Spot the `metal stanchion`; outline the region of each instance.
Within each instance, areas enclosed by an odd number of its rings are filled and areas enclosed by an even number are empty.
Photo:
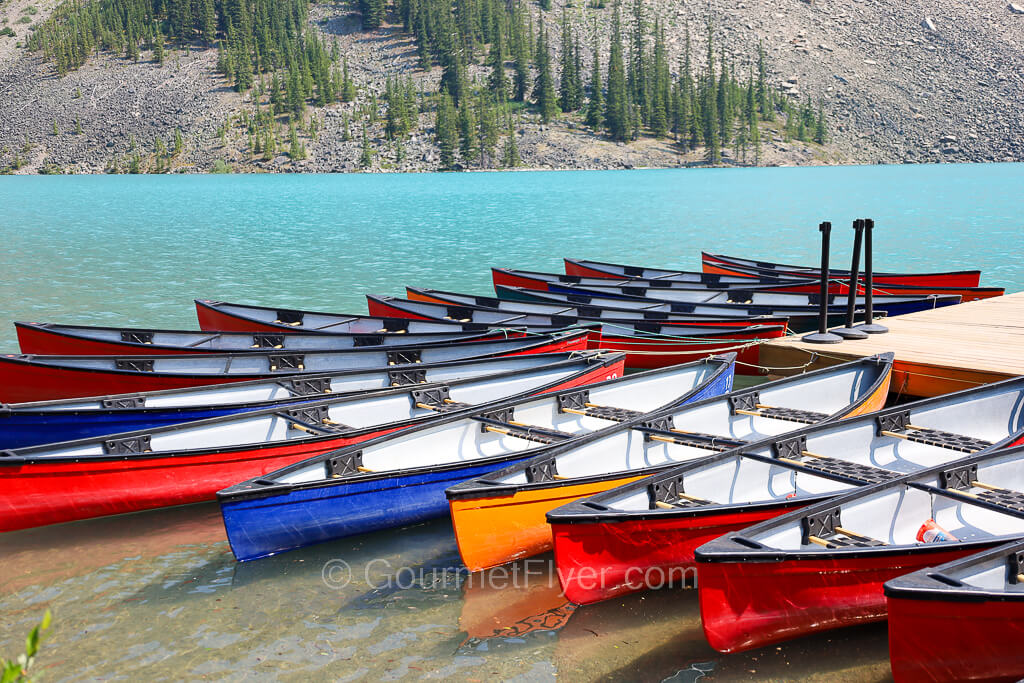
[[[821,268],[819,322],[818,332],[802,336],[802,341],[812,343],[838,343],[843,341],[842,337],[827,331],[827,323],[829,304],[828,288],[829,284],[829,258],[831,223],[823,222],[818,226],[822,236]]]
[[[845,339],[867,339],[867,333],[854,328],[854,323],[857,293],[859,282],[859,272],[861,248],[865,220],[858,219],[853,222],[853,228],[855,232],[852,260],[848,285],[848,294],[846,322],[844,327],[833,330],[834,333]]]
[[[854,328],[868,334],[879,334],[889,332],[888,328],[874,322],[873,311],[873,283],[872,238],[874,223],[873,219],[864,219],[865,229],[865,282],[865,323]]]

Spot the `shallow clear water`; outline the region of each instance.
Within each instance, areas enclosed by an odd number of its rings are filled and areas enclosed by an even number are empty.
[[[947,166],[430,175],[0,178],[0,319],[190,328],[195,325],[192,297],[356,312],[365,310],[364,292],[399,293],[405,283],[486,293],[492,264],[555,271],[562,256],[699,269],[699,249],[810,263],[818,256],[818,221],[833,220],[835,264],[846,266],[852,218],[874,217],[879,270],[984,269],[983,284],[1024,289],[1017,244],[1022,234],[1023,165]],[[234,563],[214,504],[82,522],[0,535],[0,654],[13,655],[46,606],[55,620],[38,665],[46,680],[278,678],[286,680],[384,680],[434,678],[465,680],[719,680],[806,679],[881,680],[889,676],[885,625],[841,631],[737,656],[718,656],[703,641],[694,591],[661,591],[574,610],[559,594],[548,558],[469,583],[441,570],[458,566],[457,550],[447,521],[340,541],[247,564]],[[323,578],[333,558],[348,562],[353,580],[341,588]],[[13,329],[0,327],[0,350],[16,349]],[[406,566],[389,587],[379,585]]]

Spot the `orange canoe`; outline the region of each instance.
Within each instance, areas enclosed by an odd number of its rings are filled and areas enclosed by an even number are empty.
[[[884,407],[891,377],[893,354],[883,354],[650,414],[567,443],[545,448],[535,457],[446,490],[459,549],[464,565],[475,572],[545,551],[552,547],[551,530],[545,519],[546,512],[571,501],[596,494],[674,466],[793,431],[808,425],[868,413]]]

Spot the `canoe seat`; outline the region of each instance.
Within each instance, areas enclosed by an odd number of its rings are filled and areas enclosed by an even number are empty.
[[[974,497],[985,502],[1020,512],[1024,512],[1024,493],[1008,489],[989,486],[986,485],[986,490],[981,493],[975,494]]]
[[[836,534],[828,538],[810,537],[809,540],[813,543],[829,548],[852,547],[876,547],[888,545],[879,540],[851,532],[843,532],[837,531]]]
[[[800,459],[788,458],[778,458],[783,461],[799,465],[810,470],[870,484],[886,482],[897,476],[897,473],[884,469],[830,457],[817,455],[809,456],[805,454]]]
[[[694,497],[688,497],[667,501],[656,501],[652,504],[651,509],[673,509],[694,508],[712,504],[712,502]]]
[[[994,443],[982,439],[935,429],[917,428],[909,427],[910,431],[905,434],[905,438],[910,441],[939,446],[967,453],[974,453],[991,447]]]
[[[824,413],[790,408],[762,406],[759,411],[760,416],[768,418],[805,424],[816,424],[828,418],[828,414]]]
[[[502,425],[485,423],[482,427],[484,431],[497,433],[529,441],[548,445],[561,442],[577,435],[557,430],[535,427],[518,423],[513,424],[509,423]]]
[[[731,441],[715,435],[708,435],[693,433],[682,436],[671,436],[655,434],[645,431],[645,440],[668,443],[696,448],[716,452],[723,452],[734,449],[744,444],[737,441]]]
[[[610,406],[603,406],[587,403],[584,408],[580,409],[570,408],[562,408],[562,412],[566,412],[596,418],[621,422],[629,421],[643,415],[644,412]]]

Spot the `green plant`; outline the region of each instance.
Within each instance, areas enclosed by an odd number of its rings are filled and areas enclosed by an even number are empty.
[[[0,36],[4,36],[13,37],[16,35],[14,31],[10,26],[7,26],[0,30]]]
[[[25,652],[13,660],[0,659],[0,683],[20,683],[29,681],[28,674],[38,652],[43,632],[49,629],[51,622],[51,614],[48,609],[44,614],[40,623],[33,628],[26,639]]]
[[[221,159],[216,159],[210,172],[210,173],[215,174],[229,174],[233,172],[231,167],[225,161]]]

